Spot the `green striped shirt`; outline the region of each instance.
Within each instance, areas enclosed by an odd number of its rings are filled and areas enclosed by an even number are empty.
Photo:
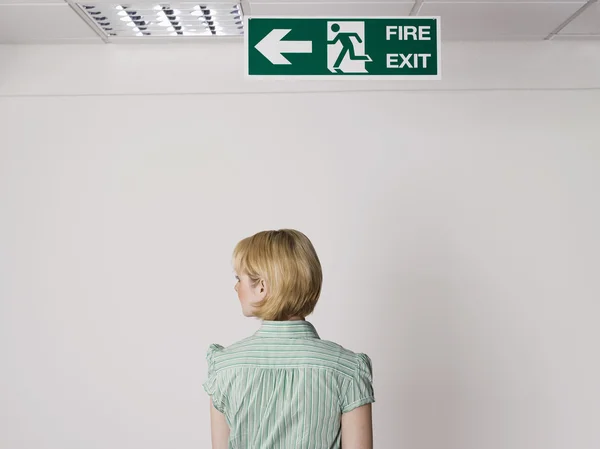
[[[224,414],[230,427],[229,449],[337,449],[341,447],[341,414],[365,404],[375,402],[372,380],[371,359],[365,353],[355,353],[335,343],[321,339],[313,325],[307,321],[294,321],[263,321],[259,330],[253,335],[226,348],[218,344],[211,344],[207,352],[208,378],[202,385],[212,398],[215,408]]]

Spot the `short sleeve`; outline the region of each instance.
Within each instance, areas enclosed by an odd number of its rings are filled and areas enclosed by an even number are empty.
[[[346,388],[341,399],[341,403],[342,413],[346,413],[358,407],[366,404],[375,402],[374,391],[373,387],[372,366],[371,360],[368,355],[358,352],[355,356],[356,366],[353,377]]]
[[[224,347],[218,344],[211,344],[207,350],[206,357],[208,368],[208,379],[202,384],[204,389],[212,399],[214,407],[222,413],[225,413],[225,406],[226,400],[222,386],[219,381],[218,373],[217,372],[215,359],[224,348]]]

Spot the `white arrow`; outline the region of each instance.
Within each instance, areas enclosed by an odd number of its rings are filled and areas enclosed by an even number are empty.
[[[255,47],[258,51],[266,57],[271,63],[276,65],[291,64],[289,60],[284,57],[281,53],[312,53],[312,41],[301,41],[281,40],[292,30],[288,29],[274,29],[266,35]]]

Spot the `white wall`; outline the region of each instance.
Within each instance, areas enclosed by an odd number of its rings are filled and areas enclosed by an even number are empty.
[[[600,88],[600,41],[554,42],[462,43],[450,42],[442,45],[442,80],[438,82],[381,81],[373,82],[348,80],[340,83],[316,81],[294,81],[266,82],[244,77],[244,59],[243,46],[233,40],[196,45],[39,45],[21,46],[0,45],[0,96],[49,95],[122,95],[228,93],[314,92],[384,90],[545,89]]]
[[[204,65],[214,48],[196,49],[199,59],[182,71],[170,54],[191,54],[194,47],[50,47],[4,47],[0,91],[0,449],[209,448],[208,400],[200,385],[205,377],[205,350],[210,343],[229,344],[254,332],[259,323],[241,317],[228,258],[237,240],[264,228],[295,227],[311,236],[324,266],[325,282],[322,299],[311,319],[322,337],[371,355],[375,372],[374,430],[377,449],[597,449],[599,445],[600,379],[598,312],[600,141],[599,47],[569,46],[468,45],[447,47],[445,64],[453,68],[441,84],[250,83],[229,71],[235,53],[231,47],[212,65]],[[555,61],[568,55],[573,66],[567,70]],[[482,58],[498,70],[475,67]],[[523,71],[508,62],[520,61]]]

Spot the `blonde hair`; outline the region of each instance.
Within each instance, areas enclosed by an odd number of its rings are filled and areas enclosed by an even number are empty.
[[[263,320],[282,321],[295,316],[305,317],[313,312],[321,292],[322,282],[322,270],[320,262],[312,243],[303,233],[290,229],[273,231],[263,231],[242,240],[236,246],[233,253],[233,263],[235,271],[239,274],[247,274],[254,288],[262,279],[268,284],[267,296],[255,306],[254,316]]]

